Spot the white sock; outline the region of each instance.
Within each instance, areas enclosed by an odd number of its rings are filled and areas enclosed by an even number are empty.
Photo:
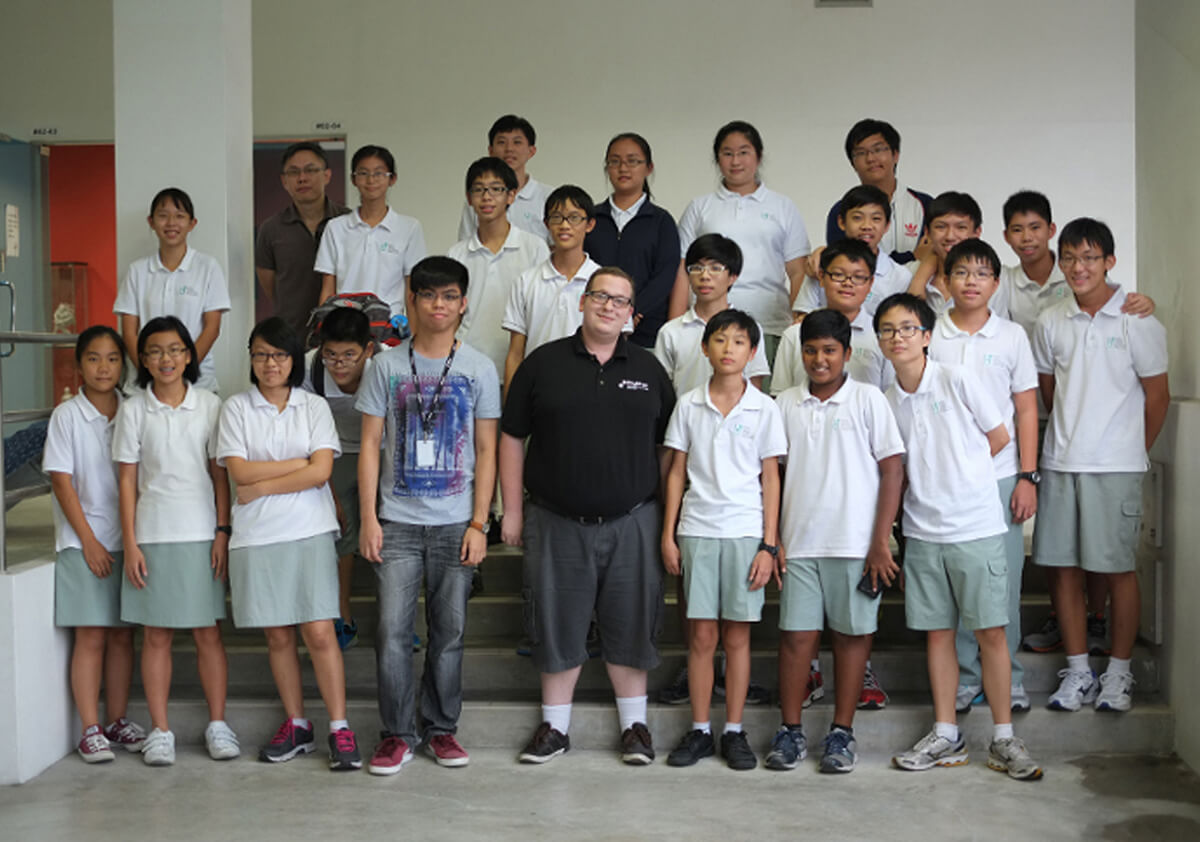
[[[811,670],[820,672],[820,663],[819,659],[815,658],[811,660]]]
[[[348,721],[344,719],[338,720],[331,720],[329,724],[329,729],[330,733],[335,733],[342,728],[348,729]]]
[[[570,723],[572,704],[569,703],[561,705],[542,705],[542,717],[545,722],[549,723],[552,728],[565,735],[568,731]]]
[[[934,722],[934,730],[937,735],[946,739],[952,742],[957,742],[959,735],[959,730],[956,723]]]
[[[711,734],[711,721],[699,722],[692,721],[692,730],[699,731],[707,734]]]
[[[292,718],[292,724],[297,727],[307,729],[311,729],[311,722],[306,718]]]
[[[616,697],[616,704],[622,733],[636,723],[647,723],[647,695],[633,697]]]
[[[1085,653],[1076,655],[1068,655],[1066,656],[1068,670],[1083,672],[1090,672],[1090,667],[1088,659],[1088,655]]]
[[[1127,675],[1131,674],[1131,659],[1121,659],[1114,657],[1110,657],[1106,672],[1109,674],[1120,675]]]
[[[993,741],[1013,738],[1014,734],[1012,723],[994,723],[993,728]]]
[[[726,722],[722,733],[740,733],[743,729],[741,723]]]

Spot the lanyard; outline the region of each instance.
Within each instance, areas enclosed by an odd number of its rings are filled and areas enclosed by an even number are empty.
[[[421,387],[419,377],[415,363],[414,352],[410,341],[408,352],[411,371],[415,387],[415,398],[423,433],[428,437],[433,433],[433,421],[442,404],[442,392],[459,343],[455,341],[447,357],[442,371],[431,400],[427,413],[424,407]]]

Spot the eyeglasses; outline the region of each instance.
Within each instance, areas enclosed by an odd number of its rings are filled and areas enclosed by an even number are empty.
[[[277,350],[270,352],[252,352],[250,355],[252,362],[256,364],[264,364],[269,360],[273,360],[276,364],[281,364],[290,359],[292,355],[289,351]]]
[[[872,156],[877,157],[881,157],[891,152],[891,148],[885,144],[878,144],[867,149],[859,148],[854,149],[852,153],[852,158],[856,160],[862,160]]]
[[[322,363],[328,367],[346,367],[354,365],[361,357],[364,351],[347,351],[339,354],[329,351],[322,351],[321,356]]]
[[[183,357],[189,350],[184,346],[172,346],[165,349],[157,347],[150,348],[144,351],[143,355],[146,359],[157,362],[165,356],[177,359]]]
[[[958,281],[964,281],[971,277],[983,281],[993,280],[996,277],[994,272],[989,269],[981,269],[971,270],[964,268],[957,268],[950,273],[951,278]]]
[[[923,326],[915,325],[903,325],[897,328],[887,327],[880,328],[877,334],[878,338],[885,341],[890,340],[896,336],[906,339],[910,339],[919,333],[927,330]]]
[[[414,293],[415,297],[425,302],[433,303],[438,300],[444,301],[449,304],[456,304],[463,298],[462,294],[456,291],[451,291],[439,292],[432,290],[421,290]]]
[[[638,167],[646,163],[645,159],[634,157],[624,159],[613,157],[606,160],[606,168],[612,170],[618,170],[623,166],[630,169]]]
[[[358,170],[353,173],[354,178],[364,181],[368,181],[388,179],[393,176],[393,172],[383,171],[372,171]]]
[[[602,307],[609,303],[611,303],[615,309],[621,310],[629,307],[632,303],[632,299],[625,296],[615,296],[605,292],[599,291],[589,291],[584,294],[589,297],[597,304]]]
[[[706,264],[698,263],[689,265],[685,268],[689,275],[698,277],[702,275],[707,271],[711,275],[716,275],[721,274],[728,270],[724,264],[715,262]]]
[[[499,198],[509,192],[509,187],[502,185],[474,186],[469,190],[471,195],[477,197],[481,197],[485,195],[489,195]]]
[[[1059,264],[1063,267],[1069,267],[1079,263],[1090,269],[1095,267],[1105,260],[1105,256],[1101,255],[1093,255],[1073,256],[1059,256]]]
[[[301,174],[311,177],[316,177],[325,171],[325,168],[315,165],[311,165],[303,168],[291,167],[283,170],[283,175],[289,178],[298,178]]]
[[[566,222],[573,226],[578,226],[587,219],[586,215],[578,213],[573,213],[566,215],[555,213],[547,216],[545,220],[549,226],[556,226]]]
[[[866,284],[873,280],[873,276],[869,275],[853,275],[834,270],[825,272],[825,276],[836,285],[842,285],[849,283],[855,286],[861,286]]]

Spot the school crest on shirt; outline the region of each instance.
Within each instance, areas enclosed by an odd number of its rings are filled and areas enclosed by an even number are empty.
[[[1124,351],[1127,347],[1126,340],[1122,337],[1113,336],[1107,339],[1105,343],[1105,347],[1112,350]]]
[[[193,286],[190,286],[186,284],[180,284],[178,288],[178,294],[194,297],[199,297],[201,294],[201,290]]]
[[[394,255],[399,255],[400,251],[390,242],[383,242],[379,243],[379,252]]]

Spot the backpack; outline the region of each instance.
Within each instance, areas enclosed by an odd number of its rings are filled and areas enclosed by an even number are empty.
[[[407,320],[401,313],[393,317],[389,305],[371,292],[354,292],[338,294],[330,297],[312,311],[307,324],[306,349],[319,347],[321,326],[324,320],[336,307],[350,307],[363,312],[369,319],[372,338],[379,348],[395,346],[411,335]],[[310,377],[314,392],[320,396],[324,396],[324,367],[318,355],[314,355]]]

